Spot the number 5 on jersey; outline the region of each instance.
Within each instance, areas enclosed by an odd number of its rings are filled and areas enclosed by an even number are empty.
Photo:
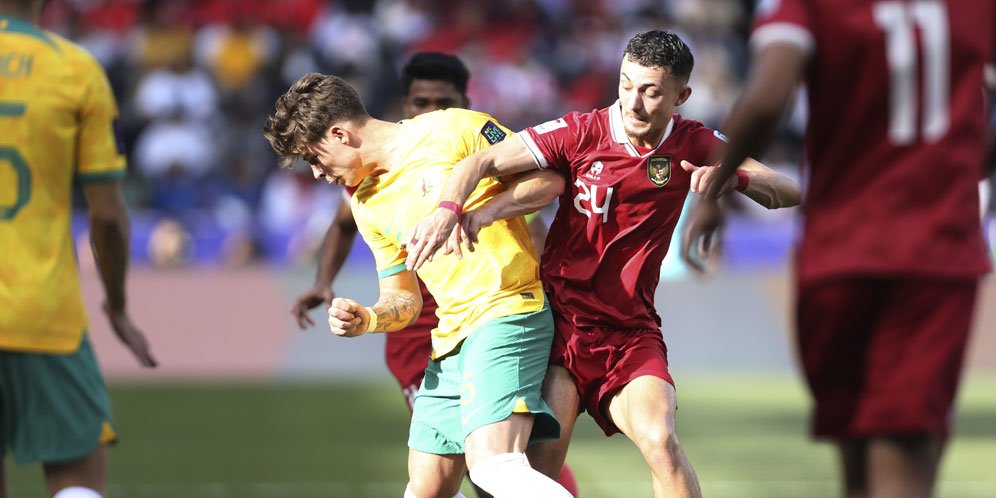
[[[4,190],[13,193],[13,204],[6,204],[1,200],[9,196],[0,196],[0,221],[12,220],[18,212],[29,200],[31,196],[31,172],[25,160],[16,147],[6,146],[0,146],[0,166],[9,165],[13,171],[16,187],[11,189],[5,186]],[[25,104],[18,102],[0,102],[0,117],[8,117],[15,118],[23,116],[26,110]],[[6,178],[6,173],[0,173],[0,178]]]
[[[598,185],[587,186],[581,179],[577,179],[574,185],[578,188],[578,192],[574,199],[574,207],[581,213],[590,218],[593,213],[602,215],[602,223],[607,222],[609,214],[611,200],[613,192],[613,188],[609,187],[605,189],[604,199],[598,203],[599,191]]]

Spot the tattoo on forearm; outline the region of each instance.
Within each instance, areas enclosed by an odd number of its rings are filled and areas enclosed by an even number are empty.
[[[408,295],[392,293],[381,296],[377,304],[374,305],[372,309],[377,315],[377,327],[378,331],[392,332],[400,330],[406,327],[415,321],[420,312],[420,308],[414,298]]]

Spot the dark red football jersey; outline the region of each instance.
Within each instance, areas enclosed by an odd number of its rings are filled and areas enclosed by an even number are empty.
[[[609,107],[583,114],[575,112],[558,119],[525,130],[520,136],[541,168],[552,168],[565,174],[569,186],[561,197],[558,211],[550,229],[542,259],[541,275],[555,311],[576,326],[598,326],[618,328],[660,327],[660,319],[654,307],[654,293],[659,280],[660,268],[689,189],[690,175],[679,166],[682,159],[700,166],[715,163],[722,143],[721,135],[697,122],[674,115],[660,143],[650,152],[641,152],[629,142],[624,130],[618,102]]]
[[[809,181],[805,203],[805,231],[797,259],[801,278],[815,278],[845,274],[911,274],[955,277],[980,275],[990,267],[980,230],[978,184],[983,177],[986,121],[983,86],[983,66],[994,58],[996,11],[993,0],[911,1],[889,0],[779,0],[760,3],[751,40],[756,49],[774,43],[792,43],[811,53],[805,76],[809,103],[809,123],[806,140]]]

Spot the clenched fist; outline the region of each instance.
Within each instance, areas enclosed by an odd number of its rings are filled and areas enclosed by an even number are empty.
[[[328,310],[329,316],[328,322],[331,332],[336,335],[347,337],[356,337],[365,334],[367,331],[370,319],[368,310],[353,300],[344,298],[334,298]]]

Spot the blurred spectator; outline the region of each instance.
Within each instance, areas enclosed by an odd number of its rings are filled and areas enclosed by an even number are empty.
[[[199,30],[195,42],[195,58],[202,67],[208,68],[223,94],[233,93],[246,88],[254,81],[262,70],[273,62],[279,47],[279,38],[274,30],[266,26],[255,23],[244,14],[239,14],[232,24],[219,23],[207,26]]]
[[[308,224],[296,210],[315,199],[338,195],[335,188],[300,189],[277,168],[260,132],[261,120],[276,97],[305,72],[317,71],[344,76],[359,89],[369,112],[392,120],[400,93],[395,65],[417,50],[456,52],[472,70],[469,92],[473,107],[490,113],[515,128],[542,121],[571,110],[589,111],[615,99],[619,56],[626,40],[638,31],[663,27],[681,32],[696,56],[693,96],[680,112],[713,125],[721,121],[739,88],[745,69],[744,35],[748,21],[746,0],[511,0],[487,4],[446,0],[54,0],[47,8],[44,24],[86,45],[107,70],[121,107],[124,140],[129,149],[132,168],[127,187],[139,213],[167,214],[186,226],[198,249],[191,257],[221,262],[229,255],[207,252],[209,247],[229,247],[201,240],[210,235],[218,240],[247,241],[233,261],[250,260],[261,255],[278,263],[307,250],[307,232],[281,226],[285,221],[298,228]],[[786,168],[794,168],[799,157],[796,139],[805,122],[805,105],[798,105],[790,122]],[[193,219],[212,219],[209,225],[193,227]]]

